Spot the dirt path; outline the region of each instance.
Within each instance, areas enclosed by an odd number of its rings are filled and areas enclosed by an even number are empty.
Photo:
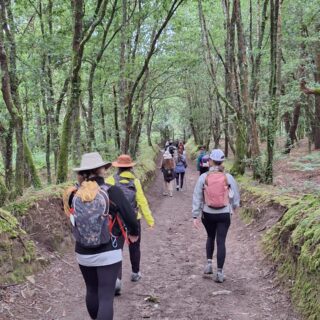
[[[261,257],[257,242],[260,233],[245,226],[237,217],[233,217],[232,224],[228,239],[225,269],[227,280],[224,284],[216,284],[213,280],[202,278],[202,273],[205,260],[205,231],[198,232],[192,228],[191,212],[192,190],[197,178],[194,168],[190,168],[187,177],[187,187],[184,192],[176,193],[173,198],[161,197],[162,178],[159,174],[147,193],[156,219],[156,228],[152,231],[144,229],[142,243],[142,267],[143,279],[135,285],[129,281],[130,272],[127,249],[125,250],[124,285],[122,297],[116,298],[115,307],[115,320],[131,319],[136,320],[146,318],[154,319],[237,320],[261,320],[265,319],[282,320],[286,319],[290,320],[299,319],[293,312],[287,297],[273,282],[270,276],[270,270]],[[0,319],[49,320],[88,320],[84,302],[84,284],[74,260],[74,255],[71,249],[63,261],[57,260],[44,272],[35,277],[35,285],[31,282],[7,289],[0,304]],[[145,301],[148,296],[156,297],[157,303]]]

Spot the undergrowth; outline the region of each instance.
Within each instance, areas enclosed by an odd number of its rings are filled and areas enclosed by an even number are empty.
[[[240,182],[242,189],[254,196],[254,205],[277,206],[284,208],[285,212],[281,219],[267,232],[263,238],[263,248],[268,256],[277,268],[279,278],[285,285],[290,287],[292,297],[294,304],[301,313],[309,320],[314,320],[319,319],[320,309],[320,198],[314,195],[308,195],[296,196],[283,194],[282,190],[277,189],[271,186],[264,186],[256,184],[246,177],[241,177]]]

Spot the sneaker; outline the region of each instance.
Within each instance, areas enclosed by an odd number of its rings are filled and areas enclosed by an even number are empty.
[[[116,281],[115,292],[115,296],[120,296],[121,294],[122,283],[120,279],[117,279]]]
[[[211,263],[207,263],[207,265],[205,267],[204,271],[204,275],[209,275],[213,274],[213,268]]]
[[[183,192],[183,188],[180,188],[180,191]]]
[[[132,272],[131,277],[131,281],[134,282],[138,282],[141,278],[142,277],[140,272],[136,273]]]
[[[176,190],[179,191],[179,187],[177,185]]]
[[[223,272],[224,271],[218,271],[216,275],[215,282],[219,283],[223,283],[225,279]]]
[[[168,193],[164,192],[163,191],[163,196],[168,196]]]
[[[173,197],[173,193],[171,191],[169,195],[171,197]]]

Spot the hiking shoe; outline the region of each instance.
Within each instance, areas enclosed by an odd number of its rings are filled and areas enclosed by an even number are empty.
[[[216,275],[216,278],[213,280],[218,283],[223,283],[225,279],[223,272],[224,271],[218,271]]]
[[[136,273],[133,272],[131,275],[131,281],[134,282],[138,282],[142,277],[140,272]]]
[[[115,292],[115,296],[120,296],[121,294],[122,283],[120,279],[117,279],[116,281]]]
[[[204,271],[204,275],[209,275],[213,274],[213,268],[211,263],[207,263],[207,265],[205,267]]]

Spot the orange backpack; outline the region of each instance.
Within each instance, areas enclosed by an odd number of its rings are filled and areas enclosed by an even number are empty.
[[[229,203],[229,186],[228,182],[227,177],[224,173],[220,172],[208,172],[205,182],[204,189],[204,194],[205,204],[211,208],[216,209],[220,209],[226,207]]]

